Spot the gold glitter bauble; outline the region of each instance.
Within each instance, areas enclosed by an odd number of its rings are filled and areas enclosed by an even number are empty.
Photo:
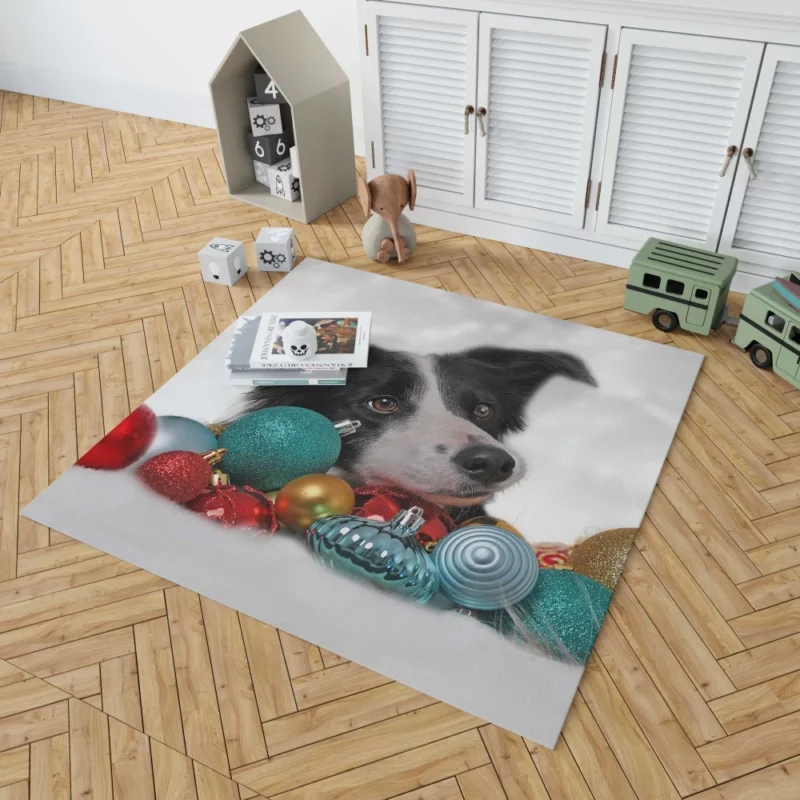
[[[336,476],[325,474],[311,474],[291,480],[278,492],[275,502],[275,511],[280,522],[297,531],[304,531],[318,518],[340,515],[349,515],[355,506],[355,496],[352,488],[344,481]]]
[[[568,557],[568,564],[577,572],[598,582],[613,591],[622,573],[627,556],[637,533],[637,529],[612,529],[592,536],[575,546]]]
[[[476,526],[493,526],[508,531],[525,540],[523,534],[509,523],[501,519],[490,516],[479,516],[481,517],[472,518],[459,527],[462,528]]]

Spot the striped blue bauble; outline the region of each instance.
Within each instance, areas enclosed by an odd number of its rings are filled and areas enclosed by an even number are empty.
[[[459,529],[443,538],[432,553],[440,578],[440,591],[452,602],[465,608],[484,611],[499,609],[516,603],[529,594],[536,584],[539,569],[535,553],[523,539],[504,529],[486,525]]]

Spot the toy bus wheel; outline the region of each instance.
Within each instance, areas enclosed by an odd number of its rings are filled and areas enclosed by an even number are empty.
[[[652,320],[655,327],[660,330],[665,332],[669,332],[677,328],[679,324],[679,320],[676,314],[667,310],[657,309],[653,313]]]
[[[755,366],[761,369],[771,369],[773,361],[772,354],[768,349],[759,344],[754,344],[749,351],[751,360]]]

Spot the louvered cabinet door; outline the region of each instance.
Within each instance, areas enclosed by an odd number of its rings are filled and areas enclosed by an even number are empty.
[[[606,26],[481,13],[478,79],[478,123],[483,120],[484,130],[477,136],[475,206],[527,218],[573,227],[583,227],[598,104],[600,75],[606,35]]]
[[[374,153],[374,173],[404,173],[411,169],[415,171],[420,201],[435,200],[451,205],[472,206],[474,195],[475,99],[478,13],[372,1],[367,3],[367,34],[370,44],[368,86],[372,119],[367,122],[368,142]],[[465,117],[466,106],[472,107],[474,113]]]
[[[768,45],[766,50],[747,129],[742,145],[742,154],[748,156],[752,173],[744,156],[739,162],[719,249],[746,261],[782,270],[797,269],[800,261],[800,47]]]
[[[624,29],[620,41],[596,229],[640,244],[653,235],[712,249],[717,249],[736,164],[735,157],[724,175],[720,175],[728,147],[740,146],[753,95],[764,44],[710,37]]]

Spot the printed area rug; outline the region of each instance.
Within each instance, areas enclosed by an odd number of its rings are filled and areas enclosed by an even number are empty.
[[[24,509],[25,516],[544,745],[554,747],[700,366],[702,357],[682,350],[308,259],[247,312],[296,310],[325,312],[372,311],[370,366],[350,372],[346,386],[244,388],[230,385],[225,361],[235,328],[228,329],[147,401],[79,465],[74,466]],[[225,448],[220,464],[199,454]],[[287,523],[273,533],[276,512]]]

